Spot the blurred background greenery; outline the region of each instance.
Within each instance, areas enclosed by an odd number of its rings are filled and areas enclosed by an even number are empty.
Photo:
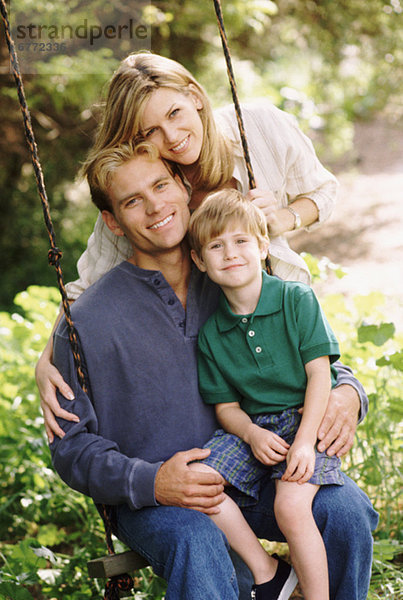
[[[302,128],[311,136],[322,160],[331,168],[342,155],[354,157],[352,144],[354,123],[381,113],[394,123],[401,119],[403,110],[401,101],[403,56],[402,4],[400,0],[277,0],[224,0],[222,6],[241,100],[265,95],[278,106],[296,115]],[[133,50],[129,39],[116,40],[112,50],[105,39],[91,49],[86,41],[69,59],[57,54],[47,62],[43,58],[35,63],[36,74],[23,77],[39,149],[59,246],[64,252],[63,265],[66,281],[76,278],[75,264],[85,245],[95,217],[85,186],[74,183],[79,167],[91,144],[99,116],[97,105],[102,99],[106,83],[120,60]],[[0,209],[0,270],[2,277],[0,308],[10,308],[15,294],[31,284],[54,284],[54,274],[47,266],[48,243],[28,153],[26,148],[14,84],[9,68],[7,48],[1,28],[0,63]],[[193,0],[160,0],[146,3],[141,18],[151,32],[151,50],[182,62],[204,84],[215,106],[231,101],[225,66],[212,3]],[[29,20],[35,9],[41,15],[50,10],[52,22],[57,26],[66,23],[81,23],[86,18],[96,24],[109,16],[110,21],[129,18],[138,2],[115,5],[102,0],[58,2],[12,0],[10,10],[12,18]]]

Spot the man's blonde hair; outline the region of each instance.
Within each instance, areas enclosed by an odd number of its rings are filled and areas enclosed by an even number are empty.
[[[191,216],[189,227],[188,235],[190,246],[200,258],[203,249],[209,241],[219,236],[228,226],[229,222],[238,222],[251,235],[256,237],[260,244],[265,243],[269,241],[266,219],[262,211],[244,197],[238,190],[232,189],[225,189],[209,195]]]
[[[160,156],[158,149],[152,144],[144,141],[140,142],[131,141],[115,147],[107,148],[102,150],[87,164],[86,175],[90,190],[92,200],[100,211],[106,210],[113,213],[112,206],[109,194],[109,189],[111,185],[113,175],[119,167],[133,159],[140,156],[144,156],[150,160],[158,160]],[[171,165],[165,161],[163,161],[170,173],[174,175]]]
[[[199,112],[203,127],[203,142],[200,156],[197,162],[197,172],[193,183],[193,187],[213,190],[229,182],[232,176],[234,167],[233,144],[217,129],[209,99],[204,89],[184,66],[175,61],[159,55],[145,52],[131,54],[123,60],[111,79],[102,121],[93,147],[83,168],[85,176],[93,160],[102,150],[141,138],[141,121],[145,105],[154,91],[163,88],[170,88],[186,95],[192,92],[201,100],[202,106]]]

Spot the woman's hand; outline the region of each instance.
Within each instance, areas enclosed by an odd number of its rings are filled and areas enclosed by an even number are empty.
[[[61,438],[65,435],[64,432],[58,424],[55,417],[60,417],[69,421],[78,422],[79,418],[75,415],[61,408],[56,395],[57,388],[63,396],[70,400],[74,400],[74,395],[71,389],[66,383],[58,371],[51,363],[48,353],[44,351],[36,366],[35,371],[36,380],[40,395],[41,401],[41,406],[44,417],[46,434],[50,443],[53,442],[54,434]]]
[[[266,218],[269,234],[273,236],[279,235],[285,231],[281,216],[282,211],[278,206],[278,202],[275,197],[273,192],[267,190],[263,190],[258,188],[254,188],[247,193],[245,197],[255,205],[262,210]]]

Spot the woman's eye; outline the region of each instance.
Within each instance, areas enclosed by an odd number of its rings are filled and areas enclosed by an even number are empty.
[[[156,128],[153,128],[151,129],[146,132],[144,137],[147,138],[148,138],[153,135],[156,131]]]
[[[173,117],[177,115],[180,109],[178,108],[174,109],[172,112],[171,110],[170,117]]]

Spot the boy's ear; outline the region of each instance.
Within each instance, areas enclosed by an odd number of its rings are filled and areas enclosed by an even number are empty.
[[[259,245],[260,247],[260,258],[263,260],[267,257],[269,249],[269,246],[270,242],[268,238],[264,238],[266,239],[261,240]]]
[[[105,210],[103,210],[101,214],[104,222],[109,229],[116,235],[122,237],[125,235],[115,218],[112,212]]]
[[[206,268],[204,264],[203,259],[196,253],[194,249],[191,249],[191,257],[200,271],[205,272],[206,272]]]

